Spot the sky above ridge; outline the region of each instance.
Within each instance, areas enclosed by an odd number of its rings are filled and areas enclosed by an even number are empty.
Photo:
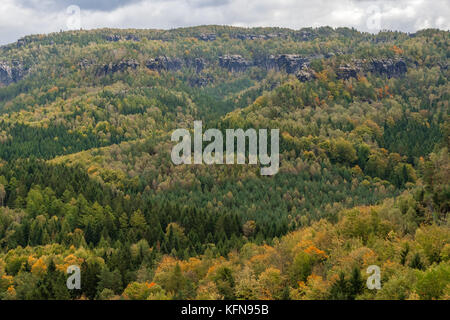
[[[311,1],[297,0],[149,0],[30,0],[0,0],[0,44],[10,43],[25,35],[83,28],[90,29],[107,27],[114,28],[152,28],[165,29],[210,24],[228,25],[245,27],[268,26],[286,27],[294,29],[323,26],[340,27],[353,27],[359,30],[376,33],[380,30],[395,30],[411,32],[426,28],[450,29],[450,0],[444,0],[317,0]]]

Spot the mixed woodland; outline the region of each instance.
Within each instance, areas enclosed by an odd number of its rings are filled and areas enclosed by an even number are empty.
[[[353,29],[321,27],[300,29],[203,26],[170,30],[123,30],[113,29],[83,30],[28,36],[0,48],[0,299],[341,299],[450,299],[450,203],[449,32],[429,29],[412,34],[386,31],[375,34],[363,33]],[[261,176],[259,165],[174,165],[171,160],[171,133],[178,128],[193,129],[193,120],[202,120],[205,128],[280,129],[280,171],[274,176]],[[67,266],[78,265],[81,269],[81,290],[67,290]],[[369,290],[366,284],[370,264],[381,268],[381,290]]]

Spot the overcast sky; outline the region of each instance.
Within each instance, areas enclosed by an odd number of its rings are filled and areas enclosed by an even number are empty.
[[[449,30],[450,0],[314,0],[310,1],[302,0],[122,0],[4,0],[0,0],[0,44],[10,43],[25,35],[40,33],[46,33],[77,28],[89,29],[105,27],[124,28],[155,28],[166,29],[178,27],[212,24],[243,26],[274,26],[287,27],[295,29],[328,25],[334,27],[345,26],[364,31],[375,32],[386,29],[413,32],[425,28],[437,28]]]

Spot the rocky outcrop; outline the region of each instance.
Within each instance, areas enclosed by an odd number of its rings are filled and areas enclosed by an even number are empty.
[[[238,34],[234,36],[236,39],[243,40],[249,40],[264,39],[264,35],[245,34],[244,34]]]
[[[358,59],[354,59],[349,63],[340,65],[336,70],[336,74],[339,79],[343,79],[356,78],[360,74],[366,74],[369,72],[380,75],[387,75],[388,78],[401,76],[407,72],[407,67],[406,62],[401,59],[373,59],[369,61],[365,60]]]
[[[121,36],[116,34],[112,35],[109,35],[105,36],[105,39],[108,41],[112,42],[116,42],[120,40],[121,40]]]
[[[198,74],[205,68],[205,63],[203,59],[199,58],[188,60],[189,59],[184,60],[174,57],[160,56],[155,58],[150,59],[145,62],[145,65],[148,69],[160,72],[163,71],[175,71],[180,69],[184,66],[194,68]],[[124,71],[130,68],[135,70],[140,66],[139,62],[134,59],[126,59],[119,62],[106,64],[98,67],[96,74],[99,76],[109,75],[120,71]],[[95,61],[84,58],[77,65],[82,69],[87,69],[92,66],[96,65]]]
[[[310,81],[316,78],[313,70],[306,66],[304,66],[301,70],[296,73],[296,76],[299,81],[304,82]]]
[[[350,78],[357,78],[358,75],[361,71],[360,67],[356,65],[346,64],[342,64],[337,68],[336,73],[338,79],[342,79],[346,80]]]
[[[159,72],[164,70],[167,71],[175,71],[180,69],[183,67],[193,68],[198,74],[202,71],[206,65],[204,59],[200,58],[192,58],[182,59],[174,57],[160,56],[152,59],[149,59],[146,63],[146,67],[149,69],[154,70]]]
[[[113,74],[117,72],[121,72],[125,71],[130,68],[135,69],[139,67],[139,63],[134,59],[129,59],[127,60],[123,60],[117,63],[112,63],[106,64],[101,67],[100,68],[97,73],[99,75],[109,75]]]
[[[182,66],[182,60],[178,58],[172,58],[164,56],[160,56],[153,59],[148,60],[146,63],[146,67],[151,70],[159,71],[164,70],[168,71],[177,70],[181,68]]]
[[[447,71],[448,69],[448,63],[444,62],[438,62],[437,64],[439,67],[441,71]]]
[[[280,33],[271,33],[269,34],[233,34],[229,36],[232,38],[242,40],[266,40],[278,38],[283,37],[285,37],[286,36]]]
[[[219,65],[224,68],[226,68],[231,71],[243,71],[245,70],[252,65],[252,63],[246,60],[240,55],[225,55],[219,57]]]
[[[217,36],[217,35],[213,33],[209,33],[207,34],[203,33],[198,36],[199,41],[200,40],[205,41],[212,41],[216,40]]]
[[[341,52],[343,51],[337,50],[333,52],[332,51],[328,52],[323,55],[324,58],[332,58],[336,56],[342,55],[345,53]]]
[[[243,40],[264,40],[273,39],[277,38],[282,37],[282,34],[276,34],[272,33],[270,34],[259,34],[261,35],[253,34],[237,34],[232,37],[238,39]]]
[[[269,69],[274,69],[279,71],[282,70],[286,71],[289,74],[293,74],[300,70],[309,63],[310,59],[299,55],[293,54],[281,54],[276,56],[270,55],[265,66]]]
[[[138,36],[131,34],[127,35],[126,34],[125,40],[130,41],[134,41],[139,42],[140,40],[140,38]]]
[[[19,39],[18,39],[17,43],[17,47],[19,48],[22,47],[27,44],[27,41],[23,38]]]
[[[127,35],[123,38],[122,36],[117,34],[112,34],[114,35],[109,35],[105,36],[106,41],[115,42],[117,42],[124,39],[128,41],[140,41],[140,38],[132,34]]]
[[[94,61],[90,60],[86,58],[82,59],[78,64],[78,66],[82,69],[86,69],[91,66],[95,64]]]
[[[407,66],[405,62],[401,59],[373,59],[370,64],[369,72],[376,73],[382,75],[387,75],[388,78],[396,77],[404,75],[407,71]]]
[[[186,66],[191,68],[195,69],[197,73],[201,72],[205,67],[206,66],[206,62],[201,58],[197,58],[193,59],[187,59],[186,62]]]
[[[20,80],[24,77],[25,73],[25,71],[23,65],[18,61],[12,61],[11,63],[3,62],[0,61],[0,85],[5,85],[5,86],[16,82]]]
[[[283,38],[287,38],[285,34],[279,33],[277,34],[273,33],[269,33],[271,34],[264,35],[264,36],[266,40],[268,39]]]
[[[315,37],[315,36],[312,32],[303,30],[300,30],[302,31],[298,31],[295,35],[295,38],[300,41],[310,41],[314,39]]]
[[[228,69],[232,71],[242,71],[251,66],[255,66],[267,69],[273,69],[277,71],[284,71],[290,74],[295,74],[303,68],[308,65],[312,58],[318,58],[318,56],[309,56],[307,57],[295,54],[280,54],[278,55],[271,55],[265,58],[259,59],[252,62],[245,60],[242,56],[238,55],[226,55],[219,58],[219,65]]]

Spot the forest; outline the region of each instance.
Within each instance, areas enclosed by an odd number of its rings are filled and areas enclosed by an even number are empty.
[[[431,29],[410,33],[384,31],[374,35],[353,29],[324,27],[299,29],[203,26],[168,30],[114,29],[80,30],[28,36],[0,48],[0,300],[94,299],[105,300],[231,299],[294,300],[413,300],[450,299],[450,188],[449,53],[450,32]],[[280,169],[274,176],[261,176],[259,165],[175,165],[171,160],[171,133],[177,128],[192,129],[194,121],[203,121],[203,129],[280,129]],[[381,268],[381,290],[367,289],[367,268],[373,264]],[[81,267],[81,289],[67,289],[67,268],[73,264]]]

